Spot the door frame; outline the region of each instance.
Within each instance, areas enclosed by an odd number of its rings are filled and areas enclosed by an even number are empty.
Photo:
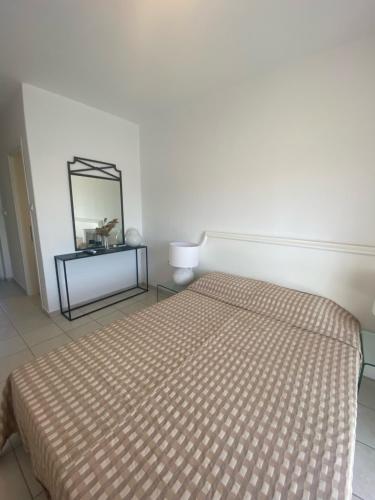
[[[26,289],[25,291],[27,295],[32,295],[40,293],[41,287],[39,267],[35,242],[35,233],[33,217],[33,205],[30,200],[30,196],[25,167],[25,164],[22,144],[21,144],[8,154],[8,168],[14,206],[16,218],[17,228],[24,271]],[[21,229],[22,223],[21,218],[19,198],[19,194],[16,187],[16,183],[14,175],[14,166],[17,154],[18,156],[19,154],[22,162],[22,169],[26,187],[28,209],[30,214],[31,227],[37,276],[38,290],[33,285],[32,272],[29,266],[27,255],[26,244],[23,233]]]

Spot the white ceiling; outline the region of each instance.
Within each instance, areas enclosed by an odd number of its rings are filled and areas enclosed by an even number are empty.
[[[27,82],[116,114],[137,120],[145,113],[175,105],[184,100],[193,99],[196,95],[237,82],[263,69],[351,41],[375,30],[375,0],[0,0],[0,106],[7,100],[20,82]]]

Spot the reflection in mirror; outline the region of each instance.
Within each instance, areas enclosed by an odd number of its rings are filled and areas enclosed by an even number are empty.
[[[121,173],[113,166],[114,170],[97,166],[98,162],[79,158],[75,158],[73,163],[68,163],[69,168],[71,191],[73,220],[75,235],[75,248],[79,250],[90,248],[124,244],[124,235],[122,207]],[[85,168],[79,165],[73,169],[72,164],[84,160],[93,164],[84,163]],[[105,230],[110,229],[108,237],[104,235],[109,232]],[[115,170],[115,174],[111,173]]]

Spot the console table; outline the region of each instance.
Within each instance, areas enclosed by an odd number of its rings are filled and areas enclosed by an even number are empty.
[[[89,250],[54,256],[60,308],[61,314],[66,318],[71,321],[87,315],[114,304],[144,293],[148,291],[148,265],[147,246],[142,245],[137,247],[132,247],[126,245],[107,249],[98,248],[93,251]],[[136,283],[131,286],[125,286],[121,289],[117,289],[114,293],[105,294],[97,297],[93,300],[83,301],[77,304],[71,304],[71,292],[67,267],[70,263],[85,259],[97,258],[104,255],[116,254],[120,252],[135,252],[135,257],[134,261],[135,267]],[[89,307],[93,304],[100,307],[95,308]]]

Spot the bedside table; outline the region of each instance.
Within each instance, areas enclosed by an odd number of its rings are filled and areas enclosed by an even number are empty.
[[[361,333],[361,344],[363,356],[362,364],[359,381],[358,388],[360,387],[364,371],[365,366],[375,367],[375,333],[364,330]]]
[[[172,281],[168,281],[163,283],[158,283],[156,288],[157,290],[157,302],[159,302],[159,295],[163,294],[167,296],[168,297],[175,294],[180,292],[186,289],[188,285],[178,285]]]

